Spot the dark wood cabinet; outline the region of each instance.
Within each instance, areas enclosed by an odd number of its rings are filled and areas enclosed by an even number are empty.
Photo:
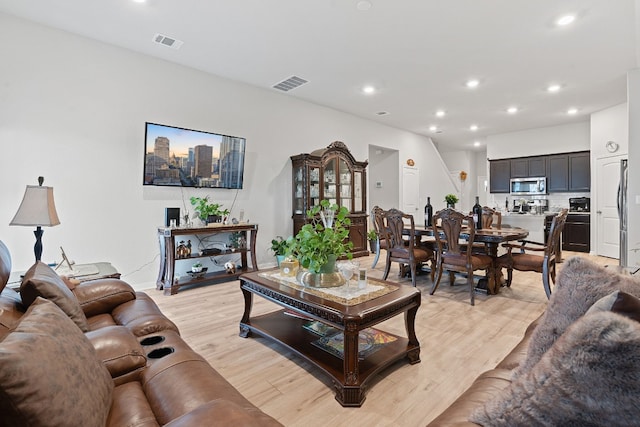
[[[533,157],[528,159],[528,169],[529,177],[542,177],[546,176],[546,156],[539,156],[537,157]]]
[[[546,177],[546,160],[544,156],[537,156],[535,157],[515,158],[510,160],[510,178]]]
[[[511,167],[509,158],[502,160],[490,160],[490,193],[510,193],[510,181]]]
[[[590,252],[590,214],[569,214],[565,223],[562,236],[562,249],[564,250],[582,252]]]
[[[590,151],[571,153],[548,156],[548,164],[547,173],[548,181],[547,186],[549,192],[583,192],[590,191]]]
[[[510,178],[525,178],[529,176],[529,170],[528,159],[524,158],[520,159],[512,159],[510,162]]]
[[[562,154],[560,155],[552,155],[548,157],[547,162],[548,166],[547,181],[547,188],[549,192],[565,192],[569,190],[568,154]]]
[[[582,153],[573,153],[568,155],[569,186],[569,191],[575,192],[586,191],[590,191],[590,152]]]
[[[326,199],[331,203],[336,203],[347,208],[350,212],[351,224],[348,237],[353,244],[352,252],[354,257],[364,256],[368,255],[366,196],[366,173],[367,161],[356,161],[345,144],[339,141],[335,141],[326,148],[316,150],[309,154],[300,154],[291,157],[293,177],[293,230],[294,236],[307,221],[306,213],[311,207],[319,205],[320,201]]]

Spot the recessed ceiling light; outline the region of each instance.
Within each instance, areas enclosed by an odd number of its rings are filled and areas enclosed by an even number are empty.
[[[369,10],[372,6],[372,3],[369,1],[365,0],[361,0],[356,5],[358,10],[363,11]]]
[[[433,125],[429,127],[429,130],[433,132],[437,131],[437,126]]]
[[[435,113],[437,117],[444,117],[446,113],[445,112],[444,110],[439,110]]]
[[[553,93],[558,92],[561,88],[561,86],[557,84],[553,84],[549,86],[548,85],[547,91]]]
[[[145,0],[133,0],[134,2],[139,3],[144,3],[147,1]]]
[[[373,94],[375,92],[375,88],[372,86],[364,86],[363,88],[363,92],[366,94]]]
[[[572,115],[573,115],[577,114],[578,110],[577,108],[571,108],[567,110],[567,114]]]
[[[556,24],[559,26],[565,26],[571,24],[575,19],[575,15],[566,15],[564,16],[563,16],[556,21]]]
[[[478,86],[479,85],[479,81],[476,79],[471,79],[466,82],[466,86],[470,88],[474,88]]]
[[[482,144],[478,141],[474,141],[473,145],[476,147],[480,146]]]
[[[519,107],[512,106],[507,109],[507,111],[509,114],[513,114],[517,113],[519,109],[517,108]]]
[[[474,124],[475,125],[471,125],[469,129],[472,131],[476,131],[478,130],[478,126]]]

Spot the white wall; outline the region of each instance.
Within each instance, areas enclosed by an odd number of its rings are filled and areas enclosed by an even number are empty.
[[[640,121],[636,119],[640,116],[640,68],[628,71],[627,88],[628,88],[629,146],[628,195],[628,266],[640,266],[640,221],[637,220],[640,218],[640,169],[638,165],[640,162]]]
[[[167,62],[0,14],[0,39],[12,41],[0,45],[2,68],[0,75],[0,141],[4,161],[1,176],[0,236],[12,253],[14,270],[24,270],[32,264],[34,237],[30,228],[7,226],[20,202],[26,184],[36,185],[37,176],[44,175],[46,184],[53,186],[61,225],[45,229],[43,261],[50,262],[59,259],[59,245],[77,262],[111,261],[124,275],[124,279],[140,289],[154,285],[158,269],[157,226],[163,224],[164,207],[186,207],[190,196],[206,195],[230,208],[236,191],[142,187],[144,121],[247,137],[245,188],[238,192],[232,216],[244,209],[246,218],[259,223],[257,258],[261,265],[272,263],[272,255],[266,250],[272,236],[291,234],[291,170],[289,156],[323,147],[336,140],[346,142],[357,160],[367,159],[369,144],[387,146],[392,141],[402,163],[411,156],[421,167],[421,193],[425,194],[433,188],[444,194],[451,191],[451,185],[438,153],[430,139],[295,99],[291,96],[240,84]]]
[[[592,160],[605,157],[616,156],[628,153],[629,147],[628,105],[626,102],[591,114],[590,137],[590,147]],[[610,153],[605,146],[606,142],[611,140],[619,144],[619,149],[614,153]]]
[[[498,159],[539,155],[590,150],[590,138],[589,121],[533,129],[515,132],[491,135],[486,138],[487,146],[487,158],[493,160]]]

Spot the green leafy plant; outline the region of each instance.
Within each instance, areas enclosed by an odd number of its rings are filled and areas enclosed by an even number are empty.
[[[221,209],[222,204],[214,203],[210,203],[208,196],[207,196],[203,198],[197,197],[191,197],[190,202],[194,207],[195,212],[197,212],[200,219],[206,222],[210,216],[214,216],[223,217],[229,214],[229,209]]]
[[[277,237],[271,240],[271,245],[270,249],[276,256],[281,255],[281,256],[286,255],[286,254],[288,250],[288,245],[287,240],[286,240],[281,236],[277,236]]]
[[[459,200],[459,198],[454,194],[447,194],[445,197],[445,201],[447,204],[448,205],[455,205]]]
[[[377,240],[378,236],[374,229],[370,230],[369,230],[367,234],[368,240],[373,241]]]
[[[345,207],[341,207],[336,204],[332,204],[327,200],[322,200],[319,205],[307,210],[307,217],[310,222],[304,225],[296,235],[287,239],[290,253],[297,258],[301,266],[308,269],[312,273],[318,273],[326,263],[333,254],[336,258],[345,257],[352,259],[352,253],[353,243],[348,240],[350,221],[348,217],[349,211]]]

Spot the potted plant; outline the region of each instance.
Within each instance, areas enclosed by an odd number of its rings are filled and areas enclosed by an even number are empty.
[[[310,222],[304,225],[296,235],[287,239],[290,253],[298,259],[300,266],[308,270],[312,274],[326,274],[335,272],[335,262],[337,258],[344,257],[352,259],[351,250],[354,244],[348,240],[350,221],[348,217],[349,211],[345,207],[341,207],[336,204],[332,204],[327,200],[322,200],[319,205],[315,206],[307,211],[307,217]]]
[[[277,237],[271,240],[271,245],[269,249],[273,252],[276,257],[278,267],[280,267],[280,263],[285,257],[287,253],[288,249],[288,245],[287,241],[281,236],[275,236]]]
[[[447,208],[455,209],[455,205],[459,200],[459,198],[454,194],[447,194],[445,197],[445,201],[447,204]]]
[[[221,222],[229,213],[229,209],[221,209],[222,204],[214,203],[210,203],[208,196],[203,198],[197,197],[191,197],[190,200],[191,203],[194,207],[195,212],[197,212],[200,219],[206,223]]]
[[[376,250],[376,243],[378,239],[378,235],[373,229],[368,231],[367,235],[370,247],[370,252],[375,254]]]
[[[193,273],[198,273],[202,272],[203,268],[202,264],[199,262],[197,262],[193,264],[191,269]]]

